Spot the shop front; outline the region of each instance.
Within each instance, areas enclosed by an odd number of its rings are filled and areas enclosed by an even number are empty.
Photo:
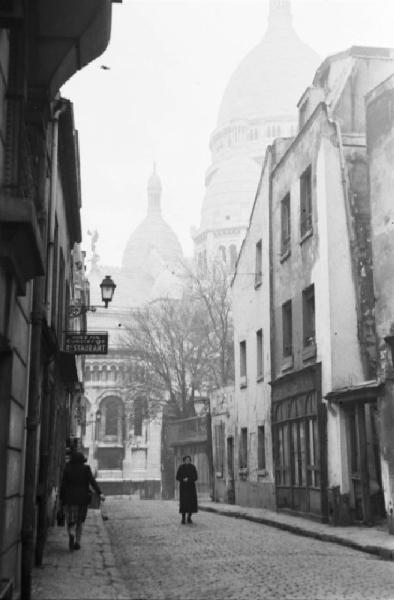
[[[327,458],[326,409],[321,396],[321,366],[317,364],[306,368],[301,371],[283,376],[272,383],[272,416],[276,497],[278,510],[289,510],[296,513],[316,517],[324,521],[328,520],[327,483]]]

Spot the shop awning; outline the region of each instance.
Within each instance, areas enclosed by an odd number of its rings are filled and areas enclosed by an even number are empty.
[[[376,401],[381,392],[383,385],[375,380],[372,380],[353,385],[348,386],[334,390],[325,395],[325,399],[331,402],[339,404],[360,403],[367,403]]]

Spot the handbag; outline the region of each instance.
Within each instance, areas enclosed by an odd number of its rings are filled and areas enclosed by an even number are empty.
[[[99,509],[100,507],[100,495],[95,492],[90,492],[90,497],[89,508],[94,509]]]

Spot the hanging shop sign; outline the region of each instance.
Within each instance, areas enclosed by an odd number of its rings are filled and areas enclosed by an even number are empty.
[[[76,354],[108,354],[108,332],[65,332],[65,352]]]

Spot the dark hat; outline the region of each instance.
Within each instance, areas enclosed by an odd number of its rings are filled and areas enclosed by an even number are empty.
[[[182,460],[183,460],[184,463],[188,457],[189,458],[191,462],[191,460],[192,460],[190,455],[185,455]]]

